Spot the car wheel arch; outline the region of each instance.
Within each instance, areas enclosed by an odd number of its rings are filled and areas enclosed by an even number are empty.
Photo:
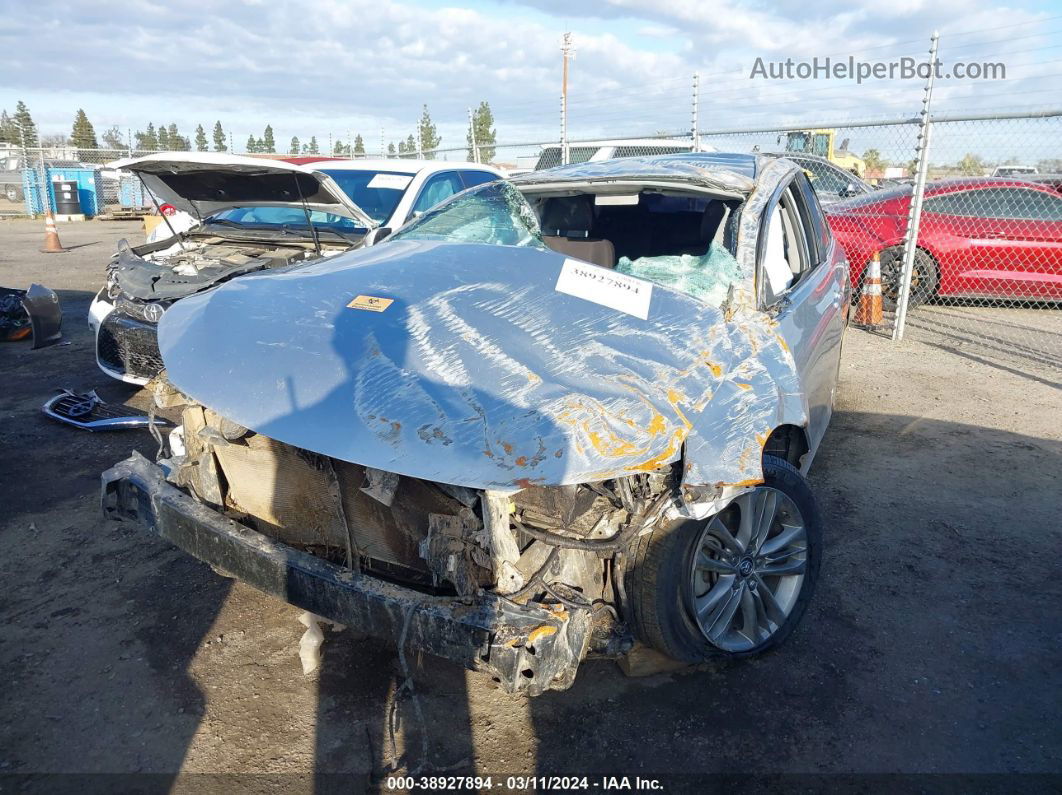
[[[801,469],[801,461],[810,449],[809,439],[806,427],[792,424],[781,424],[773,429],[764,443],[762,453],[764,457],[771,456],[786,461],[796,468]]]
[[[916,245],[916,252],[924,254],[928,259],[934,270],[931,281],[932,287],[928,294],[922,298],[924,300],[936,296],[939,291],[942,274],[941,270],[940,259],[933,250],[924,245]],[[903,247],[903,240],[890,246],[884,247],[879,251],[879,256],[888,252],[902,253]],[[860,292],[862,288],[863,277],[865,278],[866,269],[864,267],[864,273],[860,280]]]

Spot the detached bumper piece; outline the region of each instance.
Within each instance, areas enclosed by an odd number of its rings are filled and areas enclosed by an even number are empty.
[[[153,422],[147,415],[125,406],[116,407],[106,403],[93,391],[86,393],[77,393],[64,388],[60,393],[46,402],[42,408],[43,413],[51,418],[76,427],[92,431],[120,430],[149,427]],[[156,417],[153,424],[162,427],[172,424],[162,418]]]
[[[58,342],[61,338],[62,312],[57,294],[52,290],[38,284],[32,284],[28,290],[0,288],[0,340],[13,341],[31,337],[34,349],[45,347]]]
[[[521,605],[484,591],[469,602],[426,594],[343,568],[271,539],[217,513],[165,481],[162,470],[137,453],[102,474],[102,508],[108,518],[138,522],[195,557],[293,605],[365,633],[397,643],[404,637],[406,646],[454,661],[472,670],[489,672],[506,692],[522,692],[534,696],[551,689],[562,690],[570,686],[589,643],[590,617],[588,610],[552,610],[540,605]]]

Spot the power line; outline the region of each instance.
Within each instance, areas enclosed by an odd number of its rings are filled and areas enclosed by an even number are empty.
[[[1005,25],[994,26],[991,28],[986,28],[956,32],[950,32],[946,30],[942,32],[942,37],[947,38],[978,34],[979,33],[990,32],[1033,24],[1042,24],[1046,22],[1062,19],[1062,14]]]

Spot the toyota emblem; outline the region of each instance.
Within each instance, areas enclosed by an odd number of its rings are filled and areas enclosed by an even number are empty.
[[[144,306],[144,316],[147,321],[157,324],[163,315],[165,310],[160,304],[155,303],[151,303]]]

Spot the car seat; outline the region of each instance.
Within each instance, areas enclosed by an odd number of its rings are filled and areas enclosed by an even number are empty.
[[[722,234],[724,227],[724,222],[729,208],[723,201],[715,200],[709,202],[701,217],[698,242],[695,246],[685,247],[677,253],[699,256],[706,254],[712,242],[722,242]]]
[[[594,219],[593,195],[548,198],[544,203],[541,224],[544,243],[554,251],[594,264],[610,268],[615,267],[615,250],[612,242],[604,239],[591,239],[590,234]]]

